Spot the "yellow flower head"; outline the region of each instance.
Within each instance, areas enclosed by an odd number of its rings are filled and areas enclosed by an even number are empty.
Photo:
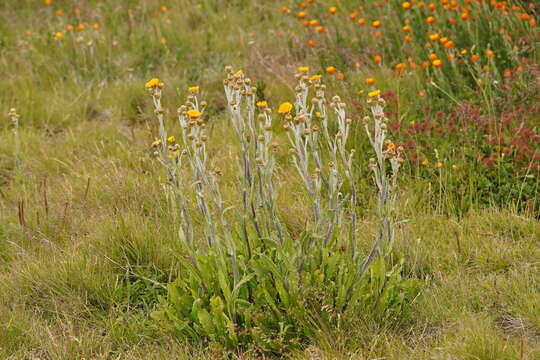
[[[429,165],[429,161],[426,159],[422,161],[422,165],[426,166]]]
[[[455,169],[459,168],[458,167],[458,165],[454,164],[452,164],[452,168]]]
[[[309,80],[312,81],[317,80],[321,78],[321,75],[314,75],[312,76],[311,76]]]
[[[167,141],[170,143],[175,143],[176,140],[174,136],[169,136],[171,137],[168,137]]]
[[[243,70],[239,69],[241,70],[239,70],[233,75],[238,76],[239,76],[243,74]]]
[[[309,67],[305,66],[301,66],[303,67],[299,67],[298,70],[298,71],[302,72],[306,72],[309,71]]]
[[[157,139],[152,143],[151,147],[152,145],[152,148],[155,148],[161,145],[162,141],[161,143],[161,139]]]
[[[191,118],[199,118],[201,115],[202,114],[198,111],[194,109],[192,109],[187,111],[187,115]]]
[[[439,161],[439,162],[436,163],[436,167],[439,168],[441,168],[443,165],[443,163]]]
[[[195,93],[199,91],[199,86],[191,86],[193,87],[189,87],[188,90],[190,92]]]
[[[373,91],[372,91],[368,93],[368,97],[375,97],[379,95],[380,95],[381,91],[379,90],[375,90]]]
[[[160,82],[161,81],[157,78],[152,78],[152,79],[148,81],[145,85],[146,88],[153,88],[159,86]]]
[[[260,108],[266,108],[268,105],[266,101],[260,101],[256,103],[256,106]]]
[[[293,106],[290,102],[285,102],[281,104],[280,105],[278,109],[278,113],[282,114],[286,114],[290,112],[292,110]]]
[[[394,149],[396,145],[395,144],[394,142],[390,141],[388,142],[387,142],[386,146],[387,150],[389,150]]]
[[[54,35],[55,39],[60,40],[64,38],[64,34],[61,32],[56,32]]]

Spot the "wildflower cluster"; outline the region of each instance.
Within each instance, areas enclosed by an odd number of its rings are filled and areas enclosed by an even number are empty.
[[[353,121],[346,117],[345,105],[337,95],[327,104],[324,85],[319,75],[309,76],[307,67],[301,67],[297,75],[296,98],[295,103],[285,102],[277,108],[291,147],[292,161],[305,187],[313,209],[310,224],[299,234],[289,232],[281,221],[282,214],[277,208],[277,188],[274,177],[277,145],[274,141],[272,110],[266,100],[256,99],[256,89],[242,71],[227,67],[224,87],[231,126],[240,149],[237,185],[241,222],[228,221],[219,186],[220,169],[208,170],[209,159],[206,149],[207,138],[203,116],[206,104],[198,100],[199,87],[192,87],[185,103],[178,110],[178,118],[182,131],[180,144],[164,130],[164,111],[161,106],[161,82],[154,78],[146,84],[152,96],[159,127],[160,138],[154,142],[158,157],[169,173],[167,196],[182,228],[180,236],[186,252],[182,277],[170,283],[168,299],[154,315],[155,319],[185,335],[194,337],[205,336],[231,347],[253,344],[263,351],[282,351],[313,335],[310,324],[314,308],[323,323],[336,324],[348,313],[356,313],[378,299],[382,291],[386,300],[372,315],[379,319],[403,306],[416,293],[414,281],[401,279],[401,265],[386,270],[385,251],[377,234],[372,252],[366,256],[356,251],[356,178],[353,162],[354,150],[347,145]],[[393,168],[392,183],[387,185],[386,175],[377,176],[381,201],[381,213],[385,233],[391,233],[390,199],[395,195],[396,178],[402,150],[387,147],[381,155],[381,167],[388,158]],[[187,208],[190,193],[186,188],[186,183],[194,183],[199,215],[193,214]],[[197,218],[202,218],[203,232],[197,232]],[[185,174],[184,157],[191,172],[188,180]],[[386,137],[377,133],[374,147]],[[346,180],[349,184],[349,194],[341,186]],[[375,124],[384,120],[374,112]],[[371,277],[362,276],[373,267]],[[377,277],[377,284],[385,284],[381,289],[372,280]]]

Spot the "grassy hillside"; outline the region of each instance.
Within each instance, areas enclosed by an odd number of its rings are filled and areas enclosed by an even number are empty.
[[[3,0],[0,5],[0,202],[0,359],[161,359],[286,357],[304,359],[540,359],[540,66],[538,7],[525,1],[436,0],[429,2],[327,0],[301,1],[200,0],[120,1]],[[368,164],[375,155],[361,120],[369,113],[368,95],[378,90],[386,103],[388,135],[404,152],[392,215],[394,239],[383,260],[389,267],[401,263],[400,277],[417,281],[419,291],[392,319],[375,317],[369,307],[334,322],[314,321],[309,334],[281,351],[267,351],[256,345],[233,348],[212,337],[189,338],[178,334],[152,316],[170,300],[166,284],[189,277],[183,264],[189,253],[179,236],[182,221],[167,197],[170,176],[156,157],[151,143],[160,138],[159,125],[146,84],[153,77],[163,82],[162,111],[168,133],[181,140],[181,128],[175,115],[193,86],[208,104],[204,112],[208,168],[219,169],[221,195],[233,236],[241,238],[241,199],[237,194],[241,146],[236,140],[223,87],[227,64],[241,70],[251,78],[257,102],[266,101],[274,116],[272,127],[276,164],[271,177],[277,193],[276,212],[291,242],[296,243],[312,230],[311,201],[291,160],[285,114],[279,114],[280,103],[294,101],[298,70],[307,66],[311,75],[320,74],[329,98],[339,94],[352,121],[347,149],[356,149],[353,165],[358,193],[354,245],[362,256],[370,252],[381,219],[377,188]],[[188,195],[186,207],[193,215],[193,234],[202,245],[207,231],[204,218],[199,214],[195,183],[188,180],[180,188]],[[346,232],[336,232],[336,242],[348,240]],[[344,229],[350,224],[350,212],[344,212]],[[341,191],[348,194],[352,185],[345,181]]]

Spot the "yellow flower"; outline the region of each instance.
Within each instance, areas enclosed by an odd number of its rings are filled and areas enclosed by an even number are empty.
[[[174,136],[169,136],[171,137],[168,137],[167,141],[170,143],[175,143],[176,140]]]
[[[305,66],[301,66],[303,67],[299,67],[298,70],[298,71],[302,72],[306,72],[309,71],[309,67]]]
[[[191,118],[197,118],[201,116],[201,113],[198,111],[194,109],[192,109],[187,111],[187,115]]]
[[[394,143],[390,141],[386,144],[387,149],[390,150],[395,148],[395,143]]]
[[[370,97],[374,97],[378,96],[381,92],[380,90],[375,90],[368,93],[369,98]]]
[[[195,93],[199,91],[199,86],[191,86],[193,87],[189,87],[188,90],[190,92]]]
[[[44,0],[44,4],[48,6],[50,6],[52,4],[52,0]]]
[[[438,68],[442,66],[442,61],[439,59],[435,59],[432,63],[432,65]]]
[[[155,148],[161,145],[162,141],[161,143],[161,139],[157,139],[152,143],[151,147],[152,145],[152,148]]]
[[[260,101],[256,103],[256,106],[260,108],[264,108],[268,106],[267,102],[265,101]]]
[[[158,78],[152,78],[152,79],[148,81],[145,85],[146,88],[153,88],[159,86],[160,82]]]
[[[458,167],[458,165],[454,164],[452,164],[452,168],[455,169],[459,168]]]
[[[286,114],[290,112],[292,110],[293,106],[290,102],[285,102],[281,104],[280,105],[278,109],[278,113],[282,114]]]
[[[443,165],[443,163],[439,161],[439,162],[436,163],[436,167],[439,168],[441,168]]]
[[[317,80],[321,78],[321,75],[314,75],[312,76],[311,76],[309,80],[312,81]]]
[[[239,70],[233,75],[238,76],[239,76],[243,74],[243,72],[241,69]]]
[[[429,165],[429,161],[426,159],[422,161],[422,165],[426,166]]]
[[[64,38],[64,34],[61,32],[56,32],[54,36],[56,38],[54,39],[60,40]]]

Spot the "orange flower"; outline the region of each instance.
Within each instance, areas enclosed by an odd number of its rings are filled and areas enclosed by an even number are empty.
[[[297,17],[301,19],[304,19],[306,17],[306,13],[302,11],[300,12],[298,12]]]
[[[84,30],[85,28],[86,27],[82,24],[78,24],[80,25],[77,25],[76,30],[79,31],[79,32]]]
[[[411,7],[411,3],[407,1],[406,1],[404,2],[403,2],[401,6],[402,6],[403,9],[410,9]]]
[[[309,20],[309,25],[312,26],[317,26],[319,24],[318,20],[314,19],[310,21]]]
[[[444,47],[448,49],[453,47],[454,46],[454,42],[450,40],[448,41],[444,44]]]
[[[336,70],[334,66],[329,66],[326,68],[326,72],[331,75],[333,75],[334,74]]]
[[[309,47],[313,47],[315,46],[315,42],[313,40],[309,40],[308,39],[307,44]]]
[[[349,18],[350,20],[354,20],[359,14],[359,12],[357,11],[352,12],[354,13],[349,14]]]
[[[305,9],[306,9],[308,5],[306,4],[308,3],[303,2],[299,4],[300,8]]]
[[[450,18],[449,21],[450,24],[453,25],[457,23],[457,19],[454,18]]]
[[[477,62],[479,60],[479,56],[475,54],[474,53],[471,57],[471,59],[473,62]]]
[[[96,23],[97,24],[95,24],[91,27],[95,30],[97,30],[101,29],[101,25]]]
[[[486,49],[486,56],[489,58],[493,58],[494,56],[494,52],[492,50],[488,49],[487,51]]]
[[[66,27],[66,31],[69,32],[73,31],[74,29],[75,28],[71,25],[67,25]]]
[[[364,25],[366,23],[366,19],[365,18],[362,18],[358,19],[357,23],[360,25]]]
[[[425,20],[430,24],[434,24],[436,20],[435,21],[435,17],[431,16],[430,16]]]
[[[54,38],[57,40],[60,40],[64,38],[64,34],[61,32],[57,32],[54,34]]]
[[[367,85],[371,85],[375,84],[375,79],[370,77],[371,78],[366,78],[365,82]]]
[[[461,19],[466,20],[469,16],[467,12],[463,12],[460,16]]]
[[[374,21],[373,20],[372,25],[373,27],[378,28],[382,25],[380,21],[378,20]]]
[[[412,41],[412,36],[408,35],[407,34],[404,38],[404,40],[408,42]]]
[[[429,37],[430,40],[435,42],[439,39],[439,35],[435,33],[436,34],[430,34]]]
[[[330,6],[329,11],[331,14],[335,14],[337,12],[337,8],[335,7],[331,7]]]
[[[428,58],[430,61],[434,61],[434,60],[438,59],[438,55],[433,53],[434,54],[430,54],[428,57]]]
[[[422,63],[422,67],[425,68],[429,67],[429,63],[427,61],[423,61]]]
[[[402,29],[403,31],[409,33],[407,32],[411,32],[411,28],[407,25],[403,26]]]
[[[402,63],[398,63],[396,66],[396,70],[400,71],[405,69],[407,67],[406,64]]]
[[[52,4],[52,0],[44,0],[44,4],[47,6],[50,6]]]
[[[435,3],[430,3],[428,7],[428,9],[432,11],[435,10],[436,6]]]
[[[512,72],[511,70],[507,68],[507,69],[504,70],[504,76],[505,78],[509,78],[512,77]]]
[[[375,61],[373,62],[380,63],[382,61],[382,57],[380,55],[376,55],[377,56],[374,56],[373,60]]]
[[[281,13],[288,13],[289,11],[290,10],[286,7],[281,7],[280,9]]]

